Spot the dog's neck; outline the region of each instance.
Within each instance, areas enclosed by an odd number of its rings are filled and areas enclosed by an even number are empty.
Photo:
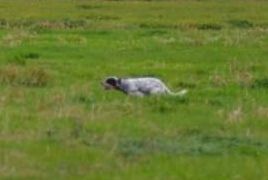
[[[127,94],[127,93],[124,88],[123,89],[121,85],[122,83],[122,78],[118,78],[117,82],[117,86],[116,84],[115,89],[120,91],[126,94]]]
[[[117,81],[119,86],[120,86],[122,82],[122,78],[118,78],[118,80]]]

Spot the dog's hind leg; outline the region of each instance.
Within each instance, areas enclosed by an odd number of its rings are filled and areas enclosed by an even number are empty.
[[[161,88],[154,88],[156,89],[152,89],[150,92],[150,95],[162,95],[166,93],[165,90],[164,90]]]

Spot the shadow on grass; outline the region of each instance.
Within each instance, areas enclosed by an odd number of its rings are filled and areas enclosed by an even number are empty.
[[[160,113],[169,113],[173,111],[177,111],[179,107],[179,105],[186,104],[190,103],[189,102],[189,98],[186,96],[182,97],[178,96],[163,96],[161,97],[148,97],[150,98],[146,99],[146,102],[152,111]]]
[[[180,155],[198,156],[203,155],[218,155],[239,154],[243,155],[256,156],[263,153],[268,154],[268,143],[266,143],[246,138],[232,137],[207,136],[201,135],[198,136],[195,135],[191,136],[182,137],[174,138],[166,138],[144,139],[134,139],[122,138],[117,147],[117,150],[119,154],[126,158],[130,158],[139,156],[157,154]]]

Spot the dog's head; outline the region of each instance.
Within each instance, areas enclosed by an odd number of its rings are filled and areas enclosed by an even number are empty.
[[[115,77],[107,77],[102,83],[102,84],[106,90],[114,89],[118,89],[119,85],[119,80],[120,82],[119,78]]]

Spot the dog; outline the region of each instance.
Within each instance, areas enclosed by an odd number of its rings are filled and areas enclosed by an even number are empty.
[[[128,95],[136,96],[140,96],[140,97],[144,96],[153,95],[165,95],[180,96],[184,96],[187,92],[187,90],[182,90],[179,92],[175,93],[170,91],[170,90],[160,79],[152,77],[129,78],[120,78],[113,76],[114,77],[109,77],[105,78],[102,82],[102,84],[106,90],[114,89],[124,93]]]

